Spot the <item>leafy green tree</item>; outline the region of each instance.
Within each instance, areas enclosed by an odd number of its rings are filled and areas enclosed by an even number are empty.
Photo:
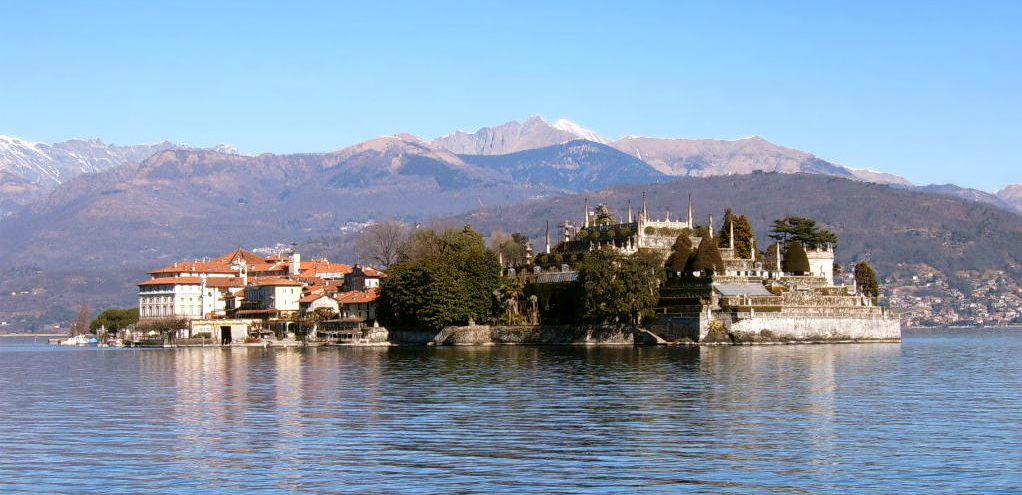
[[[724,267],[721,255],[716,243],[712,238],[703,238],[696,250],[691,265],[691,271],[709,272],[718,271],[723,271]]]
[[[801,243],[794,241],[787,242],[782,262],[782,271],[802,275],[811,271],[807,253]]]
[[[89,323],[89,329],[94,332],[102,327],[108,332],[115,332],[127,328],[128,326],[137,322],[139,318],[139,309],[136,307],[124,309],[109,309],[102,312],[93,320]]]
[[[664,273],[662,268],[664,260],[660,254],[649,250],[641,250],[624,258],[621,265],[620,277],[624,286],[625,297],[619,304],[620,313],[632,323],[637,325],[641,323],[642,319],[653,315],[660,296],[660,288]]]
[[[659,290],[662,274],[663,259],[656,252],[642,251],[626,257],[611,249],[602,249],[590,253],[579,266],[578,280],[581,290],[582,305],[586,319],[601,323],[620,322],[640,323],[642,318],[651,314],[659,298]]]
[[[879,297],[879,285],[877,281],[875,272],[868,262],[863,261],[856,264],[854,268],[854,276],[857,287],[860,293],[868,297]]]
[[[467,225],[462,231],[451,229],[441,233],[421,231],[420,238],[409,242],[427,241],[403,252],[418,253],[419,257],[394,264],[381,284],[378,305],[379,318],[383,323],[401,326],[417,326],[438,329],[448,325],[463,324],[471,320],[486,321],[492,316],[494,308],[492,294],[499,284],[500,270],[496,254],[486,249],[483,238]]]
[[[582,305],[585,318],[600,322],[611,321],[616,315],[614,303],[621,295],[622,288],[616,281],[617,266],[620,262],[621,255],[612,249],[601,249],[591,252],[578,267],[578,282],[581,288]]]
[[[837,244],[837,237],[833,232],[817,227],[815,220],[809,218],[793,216],[788,216],[784,218],[775,220],[772,227],[770,237],[779,241],[797,241],[807,246],[814,248],[824,244]]]

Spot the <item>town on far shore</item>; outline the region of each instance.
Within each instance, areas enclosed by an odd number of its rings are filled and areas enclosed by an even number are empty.
[[[277,254],[260,255],[239,247],[216,257],[177,262],[149,272],[149,279],[138,283],[137,322],[132,317],[136,310],[109,310],[91,323],[101,345],[187,346],[192,345],[330,345],[334,344],[657,343],[665,344],[900,341],[899,317],[878,303],[877,277],[868,263],[859,261],[848,275],[835,262],[836,236],[809,218],[793,216],[775,220],[767,245],[761,251],[747,217],[726,209],[718,227],[710,215],[706,224],[697,224],[691,197],[682,215],[652,214],[644,193],[635,211],[630,202],[616,213],[608,205],[583,203],[581,219],[559,221],[553,231],[548,221],[541,246],[524,236],[492,233],[488,243],[467,224],[463,229],[414,229],[395,219],[370,223],[362,233],[360,248],[374,264],[342,264],[323,258],[306,259],[293,247]],[[89,334],[78,321],[72,334]]]

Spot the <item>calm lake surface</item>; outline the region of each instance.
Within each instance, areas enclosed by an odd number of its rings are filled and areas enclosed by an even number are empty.
[[[1022,493],[1022,330],[906,331],[903,343],[682,348],[676,347],[553,347],[225,349],[107,349],[48,346],[43,339],[0,337],[0,494],[221,494],[616,493],[835,493]]]

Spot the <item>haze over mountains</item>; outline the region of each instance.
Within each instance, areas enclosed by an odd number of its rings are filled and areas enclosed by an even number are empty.
[[[353,262],[344,237],[371,219],[392,216],[419,223],[476,210],[510,212],[509,206],[528,203],[537,215],[509,215],[507,222],[555,220],[541,211],[556,198],[575,193],[654,184],[659,192],[685,187],[678,179],[742,174],[772,185],[758,193],[798,206],[797,188],[783,185],[803,173],[893,186],[989,203],[1005,209],[1022,207],[1022,186],[1008,186],[996,195],[952,186],[914,186],[894,175],[850,168],[828,162],[805,152],[779,146],[757,137],[734,140],[700,140],[627,137],[612,141],[567,120],[550,124],[538,116],[471,133],[459,132],[427,142],[407,134],[377,138],[328,153],[248,156],[224,145],[213,149],[197,149],[168,142],[135,146],[111,146],[94,139],[45,145],[12,138],[0,138],[0,302],[0,314],[28,314],[74,297],[99,307],[132,303],[136,282],[144,278],[146,269],[190,257],[201,257],[239,246],[251,248],[298,241]],[[877,202],[891,188],[874,185],[865,201]],[[846,200],[834,195],[834,208],[849,207]],[[795,210],[790,214],[827,214],[825,207],[823,212]],[[853,249],[843,253],[851,258],[862,253]],[[32,297],[5,295],[28,292]]]

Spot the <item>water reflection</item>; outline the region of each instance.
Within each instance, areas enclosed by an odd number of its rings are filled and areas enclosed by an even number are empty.
[[[551,493],[888,493],[893,485],[905,493],[956,492],[967,475],[970,489],[987,493],[1020,485],[1009,468],[1022,464],[1022,429],[1015,413],[1022,405],[1022,371],[1017,357],[1022,338],[975,339],[921,338],[900,344],[726,347],[535,347],[281,349],[61,350],[40,347],[0,352],[0,409],[0,493]],[[60,466],[41,475],[24,466]]]

